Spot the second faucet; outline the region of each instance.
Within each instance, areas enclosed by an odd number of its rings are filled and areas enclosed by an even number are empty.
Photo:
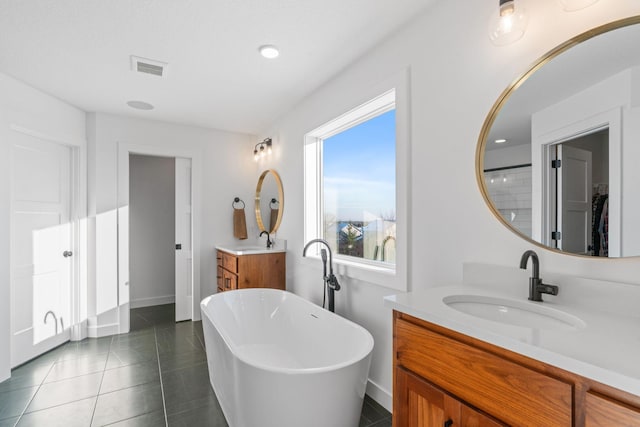
[[[270,234],[269,232],[265,230],[266,231],[262,231],[259,236],[262,237],[262,235],[266,233],[267,234],[266,247],[268,249],[270,249],[271,248],[273,243],[270,239]]]
[[[532,260],[532,276],[529,280],[529,300],[543,303],[542,294],[546,294],[557,295],[559,290],[558,286],[545,284],[539,276],[539,260],[537,254],[532,250],[526,250],[521,257],[520,266],[521,269],[526,269],[528,260],[530,257]]]

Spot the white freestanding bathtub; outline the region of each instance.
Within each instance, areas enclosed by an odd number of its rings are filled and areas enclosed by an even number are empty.
[[[203,325],[210,381],[230,427],[316,427],[358,427],[373,347],[373,339],[370,333],[360,326],[287,291],[257,288],[224,292],[207,297],[201,303]]]

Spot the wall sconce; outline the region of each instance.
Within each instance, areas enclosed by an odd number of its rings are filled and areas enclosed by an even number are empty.
[[[528,21],[528,16],[522,4],[521,0],[516,4],[516,0],[498,0],[499,4],[499,12],[492,16],[489,27],[489,36],[492,43],[499,46],[510,44],[518,40],[524,35]]]
[[[574,11],[582,9],[594,4],[599,0],[557,0],[565,11]]]
[[[254,151],[253,152],[254,156],[254,160],[258,161],[262,156],[263,158],[265,154],[271,154],[272,150],[272,139],[270,138],[265,138],[264,140],[255,145]]]

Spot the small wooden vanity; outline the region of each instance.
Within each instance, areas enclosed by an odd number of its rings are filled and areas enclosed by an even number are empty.
[[[236,253],[229,251],[217,249],[217,288],[218,292],[222,292],[235,289],[254,288],[274,288],[284,290],[286,289],[286,251],[266,251],[258,253]]]
[[[575,374],[398,311],[393,310],[394,356],[393,426],[437,427],[474,426],[478,427],[511,425],[518,426],[640,426],[640,397],[591,380]]]

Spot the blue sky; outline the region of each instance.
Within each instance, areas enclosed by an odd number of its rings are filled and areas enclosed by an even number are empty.
[[[395,110],[392,110],[334,136],[323,140],[325,213],[336,215],[338,220],[366,220],[365,212],[375,215],[395,213]],[[336,204],[341,206],[340,211],[336,213]]]

